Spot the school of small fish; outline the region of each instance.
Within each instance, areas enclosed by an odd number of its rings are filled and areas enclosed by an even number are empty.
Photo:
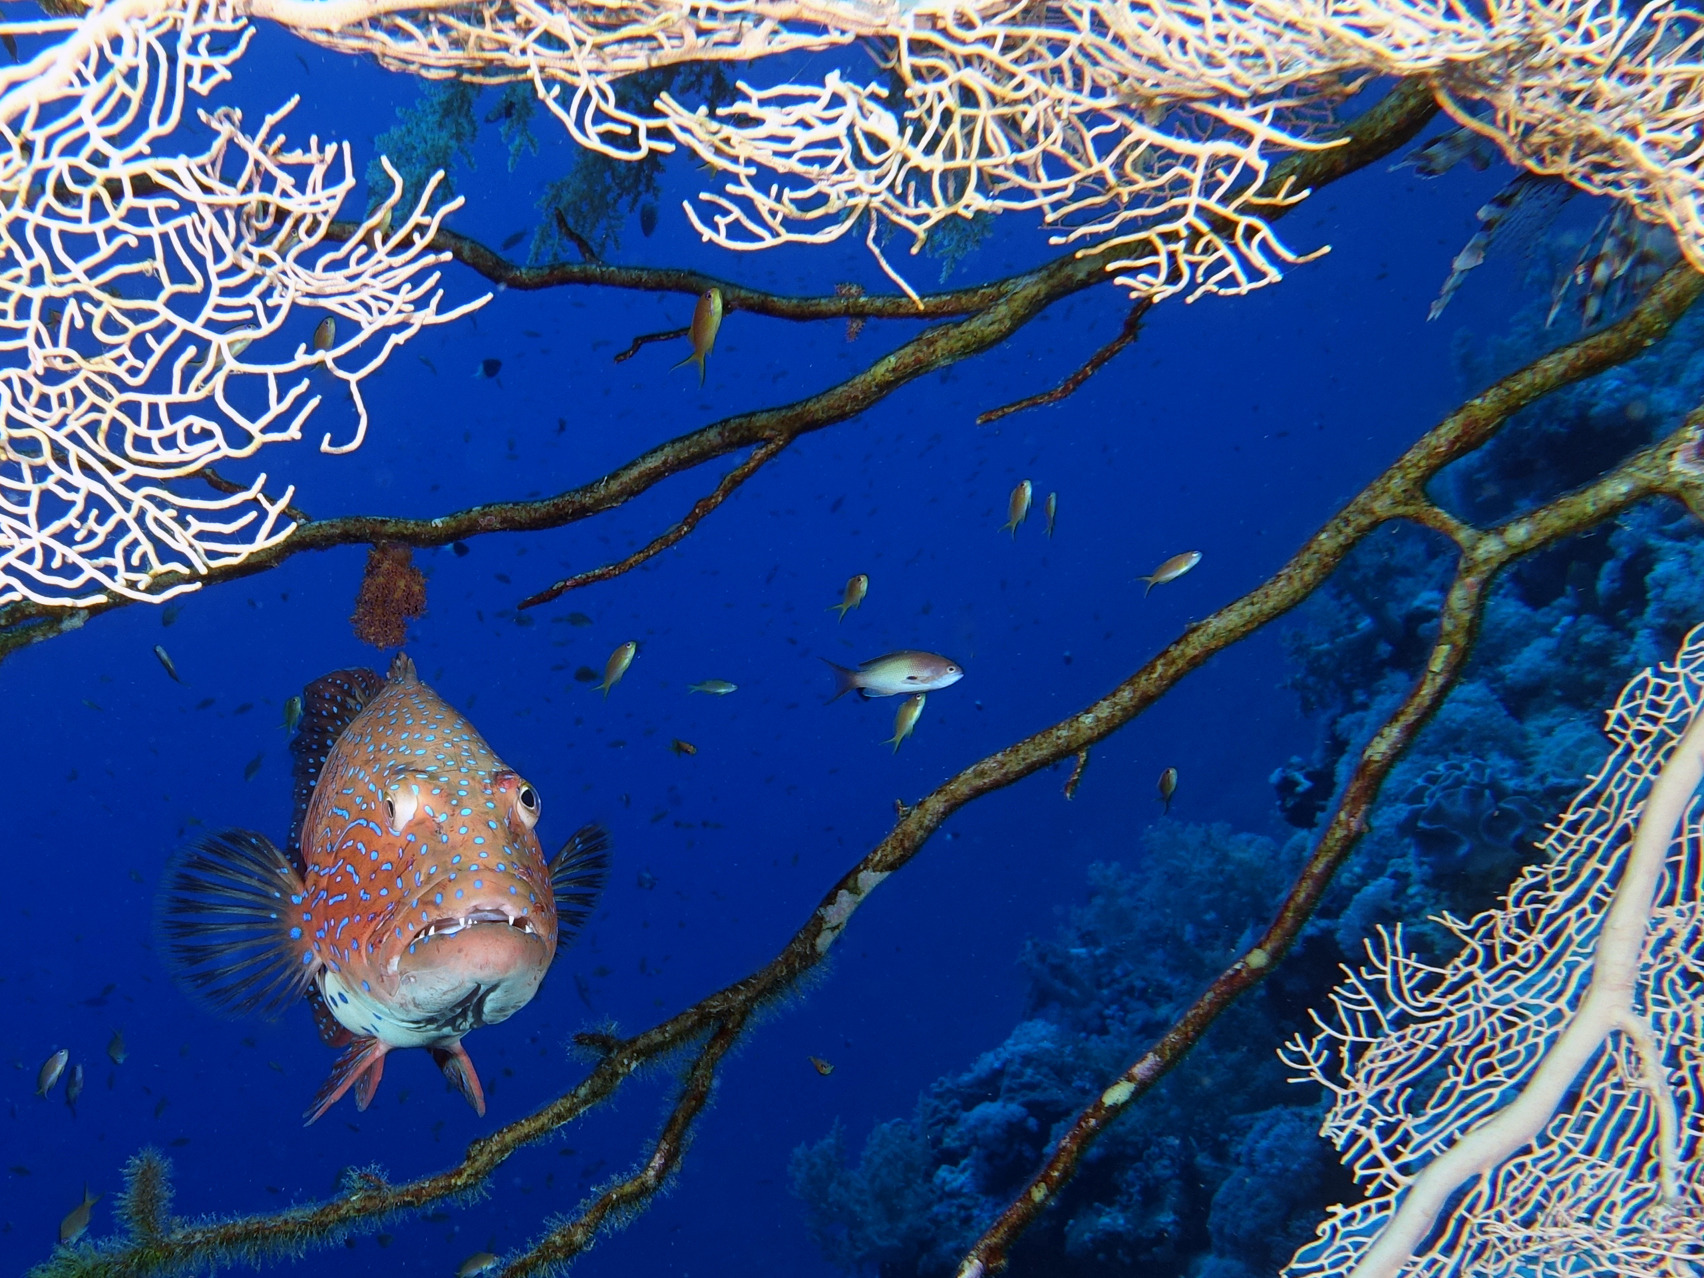
[[[171,866],[162,906],[162,934],[184,987],[223,1012],[273,1012],[296,1000],[308,1001],[324,1042],[343,1050],[305,1116],[312,1124],[350,1090],[363,1111],[373,1098],[390,1050],[425,1046],[454,1088],[483,1116],[485,1091],[461,1041],[473,1029],[507,1019],[531,1000],[562,941],[582,922],[607,874],[607,838],[595,827],[584,828],[547,862],[534,831],[541,809],[536,791],[497,757],[473,727],[420,681],[407,657],[400,655],[385,678],[368,671],[336,671],[283,702],[281,726],[293,739],[297,784],[294,826],[283,850],[248,830],[226,830],[190,843]],[[853,691],[859,700],[900,697],[887,744],[893,753],[918,730],[930,695],[964,679],[962,665],[930,650],[899,649],[848,666],[823,658],[833,674],[832,702]],[[726,309],[722,291],[714,286],[699,294],[687,333],[693,350],[678,366],[697,365],[702,386]],[[36,1094],[46,1100],[63,1079],[72,1116],[85,1090],[86,1068],[60,1047],[40,1065]],[[640,643],[628,639],[610,652],[596,687],[606,700],[634,665]],[[1149,593],[1198,567],[1203,553],[1185,550],[1137,578]],[[1036,498],[1034,482],[1025,477],[1010,491],[1002,530],[1016,540]],[[86,1189],[59,1227],[60,1241],[73,1244],[88,1231],[98,1195]],[[869,597],[870,574],[849,576],[833,610],[838,626]],[[254,338],[239,328],[208,348],[201,366],[239,357]],[[287,884],[289,912],[258,913],[256,889]],[[502,1261],[492,1252],[476,1252],[460,1264],[458,1278],[495,1273]],[[336,345],[336,320],[326,315],[313,330],[311,349],[322,356]],[[739,690],[732,681],[711,677],[686,685],[686,692],[723,698]],[[1178,768],[1165,767],[1155,788],[1165,814],[1178,791]],[[1075,756],[1063,797],[1074,798],[1090,759],[1086,749]],[[1042,503],[1045,537],[1054,538],[1060,494],[1050,490]],[[129,1059],[123,1031],[114,1029],[105,1052],[115,1067]],[[167,648],[155,643],[152,654],[171,681],[185,682]],[[488,357],[475,365],[475,379],[496,380],[503,361]],[[698,746],[676,736],[668,746],[677,757],[697,756]],[[835,1071],[830,1061],[811,1055],[808,1063],[824,1078]],[[1414,164],[1423,171],[1454,158],[1422,156]],[[246,765],[245,781],[259,773],[265,752]],[[179,611],[175,604],[161,619],[169,627]],[[642,869],[640,887],[656,885]],[[573,626],[593,624],[574,612]]]

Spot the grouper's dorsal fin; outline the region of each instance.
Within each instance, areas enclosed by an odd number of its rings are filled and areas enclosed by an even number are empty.
[[[304,865],[299,846],[303,820],[324,763],[344,730],[386,685],[386,679],[371,670],[362,668],[334,671],[310,683],[303,691],[303,715],[291,744],[293,762],[294,806],[287,852],[300,871]]]

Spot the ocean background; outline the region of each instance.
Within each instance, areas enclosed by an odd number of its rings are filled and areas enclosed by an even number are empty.
[[[311,1129],[299,1117],[331,1064],[304,1006],[274,1022],[218,1020],[175,987],[152,939],[153,902],[170,852],[200,830],[239,825],[284,840],[291,801],[283,703],[328,670],[389,663],[350,631],[365,547],[296,556],[276,570],[186,596],[170,609],[134,605],[0,662],[9,798],[0,953],[0,1273],[44,1261],[85,1184],[99,1195],[90,1236],[110,1233],[123,1162],[144,1145],[170,1156],[181,1214],[257,1212],[330,1195],[343,1168],[376,1164],[395,1180],[444,1169],[475,1139],[567,1090],[588,1068],[568,1043],[576,1031],[644,1029],[766,963],[908,803],[972,762],[1100,697],[1191,624],[1259,583],[1406,446],[1475,390],[1466,362],[1546,298],[1510,256],[1477,270],[1438,323],[1426,316],[1480,205],[1512,176],[1501,164],[1427,181],[1380,163],[1310,198],[1279,229],[1293,249],[1331,251],[1250,297],[1159,305],[1137,342],[1065,402],[978,427],[975,414],[1053,385],[1117,332],[1128,303],[1110,284],[1056,305],[1004,347],[908,386],[867,415],[801,439],[676,547],[635,571],[518,616],[517,599],[643,544],[681,516],[733,461],[671,480],[606,516],[538,535],[494,535],[415,556],[429,576],[429,611],[406,645],[422,673],[542,795],[547,853],[586,821],[605,823],[615,840],[609,889],[530,1007],[467,1040],[491,1105],[483,1121],[446,1088],[424,1052],[394,1054],[371,1110],[344,1101]],[[1089,897],[1093,863],[1164,879],[1164,829],[1216,823],[1286,844],[1271,776],[1293,758],[1314,759],[1324,730],[1293,689],[1298,617],[1220,655],[1101,747],[1070,802],[1057,769],[971,804],[858,912],[824,968],[752,1026],[728,1061],[671,1188],[574,1264],[580,1275],[836,1274],[791,1179],[794,1154],[841,1127],[848,1150],[1003,1043],[1036,1004],[1025,944],[1052,941]],[[253,459],[315,517],[354,512],[422,516],[581,484],[652,446],[738,411],[788,402],[836,383],[920,329],[906,322],[800,324],[730,313],[700,386],[680,341],[611,362],[635,335],[686,325],[694,298],[578,287],[498,293],[474,318],[419,334],[365,388],[373,424],[358,453],[326,458],[305,441]],[[579,1122],[505,1163],[486,1195],[275,1266],[278,1273],[451,1273],[469,1252],[513,1250],[643,1156],[675,1092],[670,1061]],[[349,139],[358,172],[420,85],[261,28],[236,83],[217,95],[256,114],[301,93],[286,132]],[[686,267],[773,291],[819,295],[843,280],[889,289],[861,242],[738,255],[701,244],[678,209],[699,175],[674,163],[654,235],[628,222],[613,262]],[[536,118],[540,151],[511,170],[495,128],[485,128],[454,181],[467,202],[449,225],[492,246],[537,224],[536,197],[571,159],[559,127]],[[896,700],[824,704],[833,684],[821,659],[850,664],[900,647],[939,651],[965,666],[962,683],[932,695],[913,739],[889,749]],[[1004,276],[1057,254],[1036,226],[1008,217],[950,276],[951,284]],[[1193,893],[1151,925],[1170,944],[1216,953],[1270,911],[1189,924]],[[60,1046],[88,1071],[78,1110],[33,1095],[37,1066]],[[640,655],[608,699],[574,676],[632,638]],[[1012,1272],[1113,1272],[1140,1259],[1035,1253]],[[1231,1124],[1255,1107],[1228,1071],[1196,1117]],[[1180,550],[1202,551],[1199,568],[1145,597],[1137,578]],[[1032,479],[1037,507],[1015,538],[1001,530],[1011,488]],[[331,387],[307,434],[348,433],[353,413]],[[870,574],[869,599],[840,624],[829,608],[852,573]],[[452,262],[443,285],[455,301],[488,291],[487,282]],[[939,259],[896,258],[921,289],[939,284]],[[688,684],[713,677],[740,685],[729,697],[687,695]],[[1276,1040],[1231,1043],[1269,1072]],[[1044,537],[1040,506],[1050,491],[1060,499],[1056,535]],[[1168,766],[1181,778],[1166,816],[1155,783]],[[1579,200],[1559,226],[1589,226],[1600,211]],[[115,1066],[105,1046],[120,1029],[130,1056]]]

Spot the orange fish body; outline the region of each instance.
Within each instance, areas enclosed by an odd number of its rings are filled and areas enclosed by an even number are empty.
[[[688,333],[693,349],[692,354],[673,367],[677,369],[688,364],[695,364],[699,368],[701,387],[705,382],[707,357],[712,351],[725,312],[724,299],[719,288],[711,287],[701,294],[695,306]]]
[[[1203,556],[1201,551],[1189,551],[1172,556],[1157,567],[1151,575],[1136,578],[1146,583],[1145,596],[1158,584],[1165,584],[1177,579],[1195,567],[1201,560]]]
[[[607,838],[595,826],[582,830],[547,864],[535,830],[541,809],[537,791],[499,758],[470,723],[418,679],[410,659],[399,654],[386,680],[369,670],[335,671],[306,688],[303,719],[293,744],[297,793],[295,834],[283,853],[260,834],[227,830],[185,848],[171,869],[162,920],[164,938],[186,985],[223,1010],[273,1012],[306,997],[327,1043],[345,1049],[306,1116],[311,1124],[353,1086],[359,1110],[368,1107],[393,1047],[424,1047],[482,1116],[484,1090],[460,1040],[473,1029],[505,1020],[533,999],[554,957],[561,929],[581,923],[607,871]]]

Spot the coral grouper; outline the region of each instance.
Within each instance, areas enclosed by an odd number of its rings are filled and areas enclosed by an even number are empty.
[[[556,953],[560,931],[570,933],[583,921],[607,871],[607,837],[599,827],[585,827],[546,865],[535,829],[542,805],[535,789],[500,760],[473,727],[418,678],[411,660],[399,654],[386,679],[367,669],[326,674],[305,689],[303,718],[294,741],[296,810],[293,834],[284,852],[259,833],[228,829],[191,844],[173,862],[162,904],[163,936],[184,984],[223,1011],[273,1013],[306,996],[327,1044],[345,1049],[306,1115],[311,1124],[353,1086],[359,1109],[368,1107],[392,1047],[425,1047],[481,1116],[484,1092],[460,1039],[472,1029],[504,1020],[531,1001]]]

